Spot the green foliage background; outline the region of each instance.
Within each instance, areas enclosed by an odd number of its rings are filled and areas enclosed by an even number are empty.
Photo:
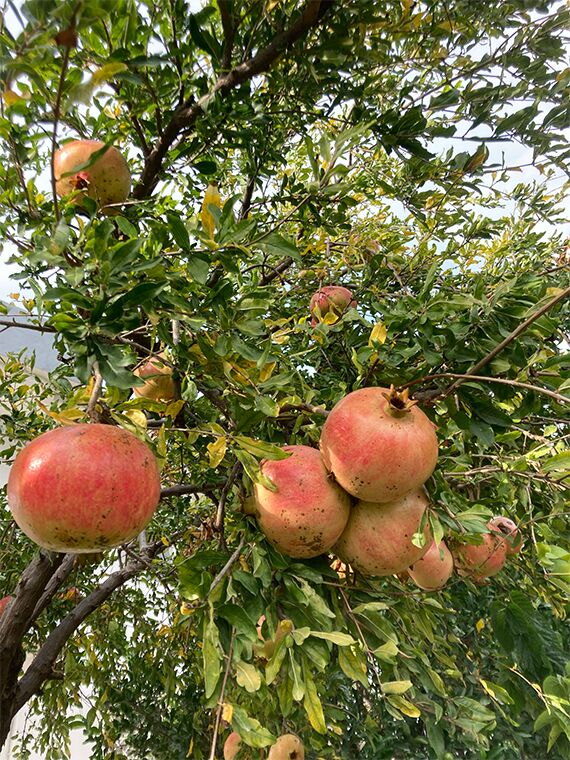
[[[374,0],[321,3],[320,16],[306,34],[280,52],[269,70],[214,93],[223,72],[248,60],[296,22],[303,5],[291,1],[205,4],[199,12],[178,0],[158,5],[144,0],[27,0],[0,35],[4,97],[0,118],[0,234],[18,270],[19,303],[55,340],[61,362],[45,381],[30,374],[29,356],[9,356],[0,367],[2,458],[9,463],[24,443],[57,423],[85,420],[95,361],[106,383],[98,408],[104,420],[125,426],[150,442],[163,463],[163,488],[187,483],[195,493],[166,496],[147,532],[147,540],[164,539],[165,551],[145,572],[112,595],[72,637],[32,708],[41,716],[34,736],[21,736],[21,758],[39,741],[47,759],[67,757],[68,730],[79,725],[88,733],[93,758],[208,758],[218,712],[254,748],[266,747],[280,732],[295,731],[304,739],[308,758],[507,758],[570,757],[570,639],[566,619],[570,581],[567,485],[568,310],[563,300],[543,314],[468,380],[448,389],[530,316],[569,286],[567,242],[559,225],[566,223],[570,69],[567,58],[569,10],[561,3],[378,2]],[[429,486],[433,531],[476,542],[491,514],[506,514],[521,524],[526,546],[501,574],[482,587],[455,576],[442,592],[427,593],[394,579],[340,578],[324,557],[302,563],[277,554],[241,510],[242,500],[259,473],[259,461],[284,443],[317,444],[325,410],[360,386],[413,383],[426,412],[437,424],[441,458]],[[56,136],[104,140],[124,151],[138,185],[119,215],[103,218],[92,204],[84,214],[68,199],[55,210],[48,177],[55,122]],[[166,346],[185,403],[164,404],[132,398],[133,369],[143,356]],[[0,509],[0,596],[12,591],[36,548],[15,528],[4,502]],[[334,325],[310,326],[308,301],[321,284],[349,286],[359,304]],[[67,584],[87,596],[128,554],[122,549],[75,568]],[[75,604],[65,587],[28,633],[25,649],[33,653]],[[202,107],[191,124],[183,121],[152,182],[143,173],[176,118],[202,98]],[[288,633],[266,660],[255,627],[262,614],[267,639],[284,623]],[[216,223],[212,235],[200,212],[210,183],[218,184],[223,204],[205,208]],[[532,150],[532,167],[513,165],[509,154],[517,143]],[[71,49],[55,44],[54,36],[75,25],[80,43]],[[225,515],[223,533],[214,524],[221,504]],[[223,722],[217,748],[229,730]]]

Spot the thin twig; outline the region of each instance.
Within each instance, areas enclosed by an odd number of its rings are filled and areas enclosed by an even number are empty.
[[[206,596],[210,596],[212,592],[221,581],[227,574],[233,565],[238,559],[245,543],[245,536],[242,537],[238,546],[224,566],[212,581]]]
[[[93,365],[94,382],[93,386],[87,407],[87,414],[92,422],[97,422],[100,420],[100,416],[96,409],[97,402],[101,393],[103,383],[103,379],[99,369],[98,363],[96,360]]]
[[[216,760],[216,749],[217,741],[223,708],[223,701],[226,687],[232,662],[233,654],[233,648],[235,637],[235,628],[232,628],[232,631],[226,666],[222,683],[221,690],[216,713],[216,717],[210,752],[209,760]]]

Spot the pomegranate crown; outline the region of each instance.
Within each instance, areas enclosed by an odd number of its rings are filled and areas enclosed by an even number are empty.
[[[392,383],[388,392],[383,392],[383,395],[386,399],[388,403],[388,411],[395,416],[403,416],[411,412],[411,410],[418,402],[409,398],[409,389],[407,388],[399,392]]]

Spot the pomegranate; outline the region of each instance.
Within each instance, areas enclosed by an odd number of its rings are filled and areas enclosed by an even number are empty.
[[[171,367],[160,360],[165,357],[163,353],[156,357],[152,357],[144,361],[134,370],[134,374],[145,381],[144,385],[136,387],[132,390],[136,396],[150,400],[170,402],[176,398],[176,390],[173,378],[173,371]]]
[[[260,528],[274,546],[281,552],[295,558],[306,558],[318,556],[329,549],[340,536],[349,518],[351,500],[349,496],[330,478],[318,450],[307,446],[291,445],[282,448],[291,455],[285,460],[265,460],[262,464],[262,473],[271,480],[278,489],[274,492],[258,483],[254,487],[252,506]]]
[[[293,734],[284,734],[278,738],[274,745],[270,749],[266,760],[304,760],[305,755],[304,750],[304,746],[299,737]]]
[[[160,499],[160,477],[156,459],[148,446],[126,430],[103,424],[79,424],[52,430],[34,439],[19,452],[10,471],[7,490],[9,506],[18,525],[31,539],[44,548],[58,552],[89,553],[119,545],[137,536],[151,518]]]
[[[507,556],[507,544],[500,530],[489,521],[487,525],[491,532],[482,535],[482,543],[477,545],[469,544],[458,544],[453,553],[455,564],[460,575],[469,577],[474,581],[479,582],[498,573],[505,563]]]
[[[110,204],[120,204],[126,200],[130,191],[131,177],[128,165],[121,153],[111,145],[89,168],[82,169],[83,164],[87,164],[92,154],[104,147],[104,142],[92,140],[75,140],[64,145],[54,154],[54,170],[56,181],[56,191],[59,197],[66,196],[77,190],[83,190],[77,201],[81,204],[81,197],[88,196],[97,202],[99,207],[106,207]],[[104,208],[106,214],[118,213],[116,209]]]
[[[496,516],[491,519],[489,525],[499,530],[505,538],[507,549],[507,556],[511,556],[519,553],[522,547],[522,536],[519,531],[518,527],[514,521],[509,518],[502,516]]]
[[[374,576],[390,575],[403,572],[423,556],[428,550],[430,543],[430,533],[427,523],[423,532],[427,541],[421,549],[412,543],[412,538],[419,530],[420,522],[429,503],[426,493],[421,489],[388,503],[382,504],[360,501],[353,507],[348,523],[345,529],[333,550],[344,562],[351,565],[365,575]]]
[[[454,565],[452,555],[444,541],[437,544],[433,541],[427,552],[408,569],[408,574],[417,586],[422,589],[428,591],[440,589],[447,583],[453,572]]]
[[[345,311],[350,307],[356,307],[357,303],[353,298],[351,291],[342,286],[324,286],[316,293],[312,297],[310,301],[310,312],[313,318],[311,322],[313,327],[320,321],[329,324],[334,324],[340,319]]]
[[[320,448],[326,466],[334,475],[340,486],[357,498],[370,502],[381,503],[392,501],[409,492],[417,489],[431,476],[437,461],[438,451],[435,427],[425,414],[408,397],[407,391],[398,394],[393,388],[367,387],[350,393],[338,402],[327,417],[322,430]]]
[[[1,617],[6,608],[13,598],[10,594],[0,599],[0,617]]]
[[[223,754],[224,760],[233,760],[236,758],[241,747],[241,738],[239,734],[234,731],[226,738],[223,748]]]

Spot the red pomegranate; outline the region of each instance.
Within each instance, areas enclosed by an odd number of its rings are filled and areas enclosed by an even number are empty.
[[[325,421],[320,440],[320,448],[326,465],[341,486],[356,498],[377,503],[391,501],[419,488],[431,475],[437,462],[438,448],[435,427],[425,414],[408,398],[407,391],[398,394],[393,388],[367,387],[350,393],[338,402]]]
[[[437,544],[433,541],[427,552],[408,569],[409,576],[419,588],[429,591],[440,589],[447,583],[453,572],[454,565],[452,555],[444,541]]]
[[[59,197],[66,196],[77,190],[83,190],[82,195],[86,195],[96,201],[99,207],[106,207],[110,204],[119,204],[126,200],[130,191],[131,177],[128,165],[121,153],[112,146],[91,165],[84,169],[80,168],[88,162],[93,153],[102,149],[106,143],[93,140],[76,140],[66,144],[54,154],[54,169],[56,181],[56,191]],[[105,213],[114,214],[118,210],[111,208],[105,208]]]
[[[353,298],[351,291],[342,286],[325,286],[312,296],[310,303],[310,312],[313,318],[311,323],[313,327],[320,321],[329,324],[335,324],[349,307],[356,307],[357,303]]]
[[[296,558],[308,558],[317,556],[328,550],[340,536],[349,518],[351,500],[349,496],[330,478],[318,450],[306,445],[283,446],[283,450],[291,454],[288,458],[280,460],[264,460],[261,471],[276,485],[277,491],[272,491],[260,484],[255,484],[253,496],[253,511],[257,518],[260,529],[280,552]]]
[[[160,497],[160,476],[156,460],[150,448],[131,433],[120,428],[101,424],[78,424],[49,431],[32,440],[19,452],[10,471],[7,490],[9,506],[18,525],[38,545],[57,552],[89,553],[119,545],[137,536],[152,517]]]
[[[236,731],[230,733],[226,739],[223,748],[223,754],[224,760],[234,760],[237,756],[241,748],[241,744],[242,744],[240,735]]]
[[[9,603],[12,601],[13,597],[12,598],[11,594],[0,599],[0,617],[1,617]]]
[[[133,388],[134,395],[151,400],[168,402],[173,401],[176,397],[176,391],[173,379],[173,371],[171,367],[161,361],[161,357],[164,358],[162,354],[156,357],[152,357],[144,361],[134,370],[134,374],[145,381],[144,385]]]
[[[460,575],[469,577],[474,581],[479,582],[498,573],[504,565],[507,558],[507,544],[500,530],[489,522],[487,526],[491,531],[482,535],[482,544],[460,544],[456,546],[453,555],[457,570]]]
[[[427,541],[421,549],[412,543],[412,538],[419,530],[420,522],[429,503],[426,493],[421,489],[388,503],[382,504],[360,501],[353,507],[347,526],[333,549],[340,559],[365,575],[374,576],[390,575],[403,572],[423,556],[430,546],[430,538],[429,526],[425,526],[424,531]]]
[[[504,536],[507,548],[507,556],[511,556],[519,553],[522,547],[522,536],[516,523],[509,518],[502,516],[495,516],[490,521],[488,525],[498,529],[503,536]]]

